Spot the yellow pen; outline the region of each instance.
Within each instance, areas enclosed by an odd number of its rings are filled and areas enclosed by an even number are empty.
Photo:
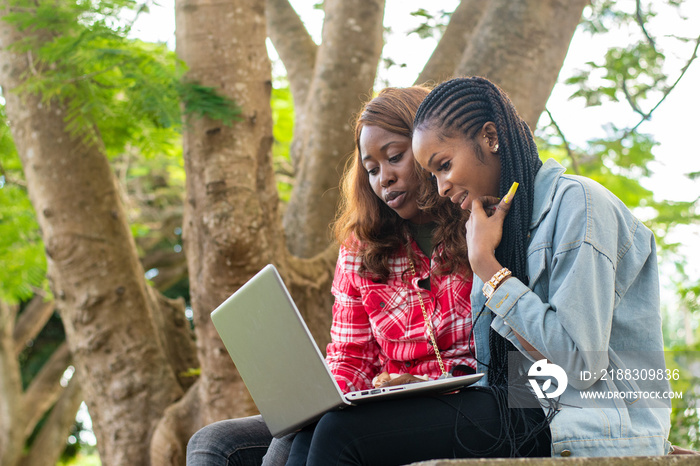
[[[503,197],[503,201],[505,204],[509,204],[511,202],[514,195],[517,190],[519,183],[517,182],[513,182],[507,194]]]

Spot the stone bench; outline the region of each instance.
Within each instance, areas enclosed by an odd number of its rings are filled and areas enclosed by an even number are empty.
[[[509,458],[487,459],[442,459],[413,463],[408,466],[688,466],[692,465],[700,466],[700,456],[686,455],[668,455],[663,456],[622,457],[568,458],[521,458],[513,459]]]

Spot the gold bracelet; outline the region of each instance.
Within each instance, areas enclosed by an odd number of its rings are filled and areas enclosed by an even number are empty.
[[[505,279],[511,275],[511,271],[504,267],[493,275],[493,277],[487,282],[486,282],[482,288],[482,291],[487,300],[490,299],[498,287]]]

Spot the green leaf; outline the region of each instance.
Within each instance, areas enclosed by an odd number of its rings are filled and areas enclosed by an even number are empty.
[[[0,300],[13,304],[29,299],[34,293],[34,288],[48,289],[46,274],[46,259],[35,213],[25,189],[25,182],[20,160],[13,142],[5,114],[5,106],[0,104]]]
[[[179,94],[185,106],[185,115],[189,116],[206,117],[213,120],[220,121],[227,126],[231,126],[233,122],[242,120],[241,113],[241,109],[235,102],[228,98],[219,94],[214,88],[201,85],[194,82],[185,82],[179,88]]]

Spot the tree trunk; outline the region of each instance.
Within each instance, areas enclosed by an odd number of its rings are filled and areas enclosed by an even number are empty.
[[[103,464],[143,464],[148,455],[148,444],[156,423],[167,407],[184,393],[164,350],[163,338],[154,314],[160,312],[148,289],[110,167],[105,155],[98,145],[87,145],[74,140],[66,129],[64,105],[59,101],[42,102],[38,96],[15,93],[23,74],[29,72],[28,57],[7,51],[8,45],[33,32],[27,28],[20,33],[7,22],[0,21],[1,70],[0,79],[6,100],[6,108],[14,140],[24,168],[29,195],[36,212],[46,250],[50,282],[63,323],[77,373],[81,375],[85,400],[89,406]]]
[[[13,135],[21,155],[32,198],[42,230],[48,258],[49,274],[78,372],[88,376],[83,390],[90,409],[101,458],[104,464],[139,464],[148,454],[143,438],[149,438],[154,424],[167,406],[183,394],[159,342],[142,269],[119,201],[106,157],[95,147],[78,146],[65,131],[60,105],[54,105],[51,112],[44,110],[37,98],[29,97],[23,101],[7,96],[8,115],[13,115]]]
[[[487,10],[464,53],[456,70],[456,75],[477,75],[485,77],[496,83],[506,91],[523,119],[534,130],[556,81],[568,49],[571,39],[580,20],[583,9],[590,0],[490,0]]]
[[[346,160],[354,145],[351,125],[352,117],[360,108],[361,103],[371,95],[382,46],[382,27],[384,0],[326,0],[324,4],[325,14],[322,43],[318,48],[312,82],[306,101],[301,102],[295,97],[295,107],[303,106],[303,127],[294,134],[302,140],[295,147],[299,152],[293,156],[299,160],[293,194],[285,213],[284,224],[288,245],[292,253],[301,257],[311,257],[325,250],[331,239],[328,226],[335,216],[339,194],[338,184]],[[286,63],[287,69],[294,69],[293,65]]]
[[[283,241],[271,155],[272,125],[270,102],[271,88],[271,70],[265,47],[266,33],[264,3],[257,0],[241,0],[213,3],[206,0],[183,0],[176,3],[177,53],[188,65],[187,79],[216,88],[219,93],[235,101],[242,109],[242,119],[231,127],[206,118],[188,120],[183,138],[187,189],[183,231],[183,239],[189,269],[191,302],[194,313],[197,350],[201,364],[201,377],[195,387],[202,402],[189,431],[216,420],[252,413],[255,409],[209,317],[211,311],[266,264],[279,261]],[[179,419],[189,407],[182,405],[168,413],[171,419]],[[164,428],[163,439],[168,437]],[[159,451],[168,449],[160,445]]]
[[[467,47],[472,36],[491,1],[492,0],[462,0],[453,13],[445,31],[433,53],[416,80],[415,84],[436,84],[453,77],[461,56]]]

